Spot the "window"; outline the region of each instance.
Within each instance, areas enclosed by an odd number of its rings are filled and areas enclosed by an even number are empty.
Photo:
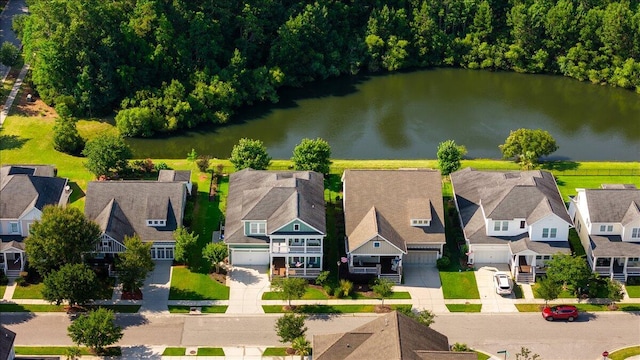
[[[548,238],[549,236],[549,228],[543,228],[542,234],[542,238]]]
[[[374,248],[380,248],[380,242],[374,242],[373,245]]]
[[[299,231],[300,229],[300,225],[298,224],[294,224],[293,226],[293,230],[295,231]]]
[[[494,231],[500,231],[501,226],[501,222],[500,221],[496,221],[494,224]]]
[[[508,224],[509,224],[507,221],[503,221],[502,224],[502,231],[507,231],[508,229]]]
[[[507,221],[496,221],[494,224],[494,231],[507,231],[508,229],[509,222]]]
[[[543,228],[542,234],[542,238],[556,238],[557,234],[557,228]]]
[[[10,225],[10,232],[13,233],[18,233],[19,231],[19,226],[18,222],[11,222]]]
[[[600,225],[600,232],[612,232],[613,230],[613,225]]]
[[[632,231],[631,238],[640,238],[640,228],[633,228]]]
[[[522,220],[524,221],[520,221],[520,229],[524,229],[526,224],[526,221]]]
[[[555,228],[551,228],[550,231],[550,238],[556,238],[557,233],[557,229]]]
[[[551,258],[551,256],[549,255],[544,255],[543,258],[543,260],[550,260]]]
[[[540,255],[536,255],[536,260],[541,260],[542,258],[542,256]]]
[[[266,224],[264,223],[251,223],[250,226],[250,234],[265,234],[266,232]]]
[[[600,232],[605,232],[606,230],[606,226],[604,225],[600,225]]]
[[[109,241],[107,240],[103,240],[102,243],[102,247],[105,248],[109,248]]]
[[[153,223],[154,225],[158,225],[159,223],[159,221],[158,220],[154,220]]]

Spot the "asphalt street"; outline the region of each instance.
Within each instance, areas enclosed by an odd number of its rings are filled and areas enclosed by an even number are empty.
[[[606,313],[586,314],[573,323],[561,321],[547,322],[537,313],[491,314],[458,314],[439,314],[432,327],[448,336],[450,343],[460,342],[495,355],[499,350],[507,350],[510,355],[507,359],[513,359],[521,346],[525,346],[546,360],[561,359],[598,359],[602,352],[640,343],[640,319],[638,314],[628,313]],[[125,346],[142,345],[193,346],[281,346],[275,333],[274,328],[277,315],[249,316],[232,316],[180,315],[144,317],[138,314],[120,314],[117,321],[125,330],[125,336],[119,344]],[[65,331],[69,321],[66,315],[57,313],[41,314],[3,314],[1,323],[17,333],[16,345],[72,345]],[[376,315],[314,316],[307,320],[308,338],[314,335],[349,331],[369,321]]]

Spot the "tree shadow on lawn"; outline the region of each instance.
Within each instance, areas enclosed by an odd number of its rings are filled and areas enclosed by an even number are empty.
[[[0,135],[0,150],[10,150],[19,149],[30,139],[22,138],[16,135]]]
[[[197,292],[191,290],[175,288],[176,287],[170,287],[170,294],[169,299],[172,300],[221,300],[205,296]]]
[[[574,161],[566,160],[557,160],[553,161],[546,161],[541,163],[541,168],[545,170],[562,172],[565,171],[576,170],[579,168],[580,164]]]

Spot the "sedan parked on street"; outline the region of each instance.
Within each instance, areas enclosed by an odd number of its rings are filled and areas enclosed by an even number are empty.
[[[576,307],[571,305],[559,305],[557,306],[553,306],[551,307],[547,306],[543,309],[542,314],[543,318],[548,321],[552,321],[556,319],[564,319],[570,322],[575,320],[578,316],[578,311]]]

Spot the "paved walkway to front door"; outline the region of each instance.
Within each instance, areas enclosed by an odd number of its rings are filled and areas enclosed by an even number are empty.
[[[261,304],[261,299],[263,292],[270,290],[270,283],[268,277],[266,266],[248,266],[240,267],[234,266],[228,275],[227,284],[230,288],[229,306],[226,312],[228,314],[264,314]]]

